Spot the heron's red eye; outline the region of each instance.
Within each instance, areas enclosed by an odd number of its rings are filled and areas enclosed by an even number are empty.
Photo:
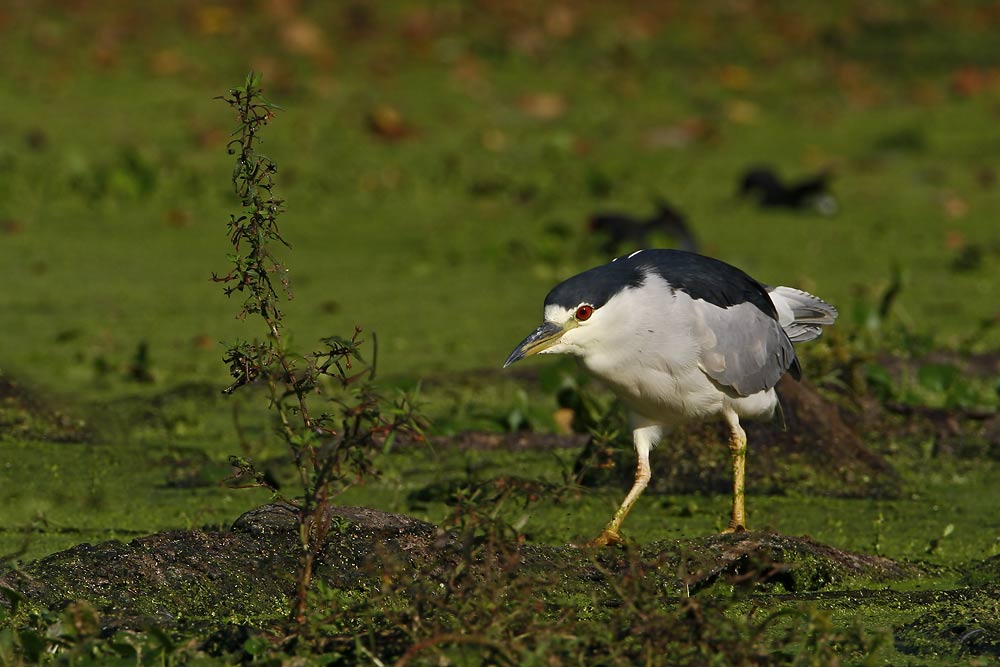
[[[592,306],[588,305],[580,305],[576,311],[575,315],[576,321],[584,321],[590,318],[594,310]]]

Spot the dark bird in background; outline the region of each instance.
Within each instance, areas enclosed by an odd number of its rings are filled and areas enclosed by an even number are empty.
[[[630,250],[648,247],[650,235],[658,232],[665,234],[675,240],[679,249],[693,252],[697,252],[697,240],[688,226],[684,215],[664,200],[657,198],[656,203],[656,211],[651,218],[640,218],[627,214],[612,212],[595,214],[589,218],[588,228],[591,233],[605,237],[601,247],[601,252],[613,256],[622,244],[627,244]]]
[[[838,210],[837,202],[829,189],[829,183],[832,177],[829,171],[825,170],[814,175],[788,183],[783,182],[772,168],[765,166],[756,166],[748,169],[742,177],[739,188],[740,196],[754,199],[763,208],[814,209],[824,215],[833,215]]]

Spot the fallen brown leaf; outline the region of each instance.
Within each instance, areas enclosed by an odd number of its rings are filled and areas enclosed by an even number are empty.
[[[229,33],[234,22],[233,10],[227,6],[209,5],[198,7],[195,12],[194,19],[195,28],[201,33],[205,35],[216,35]]]
[[[290,52],[302,55],[315,56],[322,56],[328,54],[329,50],[325,36],[320,26],[314,22],[300,17],[296,17],[283,24],[280,30],[280,36],[283,46]]]
[[[158,76],[171,76],[180,73],[185,66],[185,62],[181,54],[177,51],[173,49],[162,49],[153,53],[149,60],[149,66],[152,73]]]
[[[544,92],[524,94],[518,101],[518,105],[522,112],[531,117],[543,120],[553,120],[561,117],[566,113],[568,105],[564,97],[558,93]]]
[[[400,140],[413,135],[413,129],[407,124],[402,115],[396,108],[388,105],[379,105],[369,112],[367,119],[367,124],[370,131],[380,138],[391,141]]]
[[[705,119],[700,117],[691,117],[669,126],[652,127],[645,135],[643,141],[645,147],[654,149],[667,148],[678,149],[687,147],[695,143],[707,140],[715,134],[715,127]]]
[[[949,194],[942,200],[942,207],[946,217],[953,220],[965,217],[969,211],[969,206],[966,200],[954,194]]]

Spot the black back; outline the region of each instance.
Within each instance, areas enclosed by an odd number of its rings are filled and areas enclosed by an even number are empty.
[[[716,259],[681,250],[658,249],[641,251],[589,270],[568,279],[551,290],[545,301],[546,305],[554,304],[567,308],[573,308],[582,303],[588,303],[597,309],[625,287],[637,287],[642,284],[647,273],[654,273],[663,279],[675,290],[679,289],[694,299],[699,299],[723,308],[747,302],[751,303],[771,318],[777,320],[777,313],[765,287],[740,269]]]

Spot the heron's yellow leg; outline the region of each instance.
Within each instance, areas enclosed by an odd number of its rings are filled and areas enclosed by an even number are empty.
[[[626,497],[607,525],[599,536],[587,544],[591,546],[606,546],[620,544],[624,541],[620,534],[620,527],[634,504],[649,483],[651,476],[649,457],[650,451],[659,439],[661,434],[661,427],[657,425],[635,428],[633,435],[637,456],[637,466],[633,485]]]
[[[645,456],[639,456],[633,486],[611,520],[597,538],[590,542],[590,546],[606,546],[619,544],[623,542],[619,532],[622,524],[635,502],[647,486],[651,477],[651,473],[648,458],[648,451]]]
[[[739,423],[738,416],[732,412],[726,412],[725,417],[731,429],[729,444],[732,459],[733,481],[733,494],[731,519],[728,527],[723,533],[741,532],[746,530],[746,522],[744,501],[745,497],[745,466],[747,446],[746,434]]]

